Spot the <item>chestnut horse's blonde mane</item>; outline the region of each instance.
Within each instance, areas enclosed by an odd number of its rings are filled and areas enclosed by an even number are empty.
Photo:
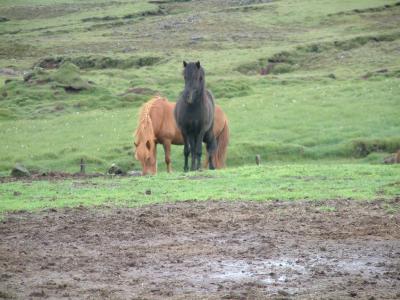
[[[153,106],[155,102],[161,100],[166,101],[166,99],[161,97],[162,96],[156,96],[144,104],[142,106],[138,114],[138,124],[136,130],[134,134],[135,138],[135,142],[137,145],[141,142],[147,143],[146,142],[155,138],[154,133],[152,122],[150,117],[150,113]]]

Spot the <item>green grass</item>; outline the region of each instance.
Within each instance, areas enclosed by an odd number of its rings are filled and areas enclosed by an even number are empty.
[[[233,169],[218,171],[209,171],[190,173],[161,174],[156,177],[107,178],[80,179],[57,181],[38,181],[28,182],[20,181],[0,184],[0,213],[19,210],[33,210],[47,208],[102,205],[121,206],[138,206],[155,203],[169,203],[177,201],[194,200],[202,201],[211,199],[232,201],[241,200],[263,201],[268,200],[307,200],[346,199],[360,200],[389,199],[400,196],[400,166],[381,166],[350,164],[281,164],[249,167],[240,167]],[[331,207],[320,207],[321,210],[333,211]]]
[[[256,1],[167,1],[161,4],[143,0],[134,2],[97,0],[91,1],[64,0],[8,1],[0,2],[0,16],[10,20],[0,24],[0,175],[8,175],[14,163],[19,162],[34,171],[56,171],[77,172],[81,158],[86,159],[88,172],[105,172],[113,161],[126,170],[140,169],[132,154],[132,134],[136,125],[136,114],[141,104],[157,91],[175,102],[183,87],[182,60],[193,61],[200,60],[206,71],[206,82],[230,120],[231,139],[228,152],[228,168],[209,183],[230,186],[229,180],[247,180],[234,174],[249,172],[244,166],[253,165],[255,155],[260,154],[263,163],[276,172],[290,162],[289,172],[296,172],[298,166],[304,164],[312,169],[318,164],[324,172],[330,173],[335,163],[349,169],[367,168],[397,172],[399,168],[379,166],[385,156],[400,149],[400,87],[399,30],[400,4],[391,0],[353,0],[327,1],[283,0],[264,3]],[[158,153],[160,174],[157,178],[123,179],[116,181],[120,185],[151,182],[155,187],[168,181],[160,146]],[[74,63],[78,68],[41,70],[33,66],[45,67],[50,58],[57,62]],[[306,198],[311,183],[295,179],[298,193],[290,192],[293,197]],[[175,146],[172,154],[174,170],[182,170],[182,147]],[[354,196],[354,192],[344,189],[338,197],[364,199],[377,197],[373,192]],[[337,197],[329,193],[328,182],[322,181],[326,188],[323,192],[309,194],[310,199]],[[281,195],[274,189],[260,192],[260,198],[273,199]],[[263,76],[259,72],[270,63],[277,63],[270,74]],[[31,192],[43,190],[54,183],[40,182]],[[214,192],[217,199],[224,198],[213,186],[207,196]],[[23,80],[29,72],[35,73],[34,80]],[[354,189],[365,186],[360,178],[354,185]],[[143,94],[127,92],[133,88],[144,90]],[[240,191],[250,199],[257,199],[250,192]],[[185,199],[178,191],[170,197]],[[100,196],[92,204],[107,202]],[[85,87],[79,91],[71,90],[69,86]],[[133,199],[128,192],[120,199]],[[157,193],[143,199],[158,199]],[[3,68],[12,69],[16,72],[10,75]],[[179,174],[170,178],[182,182]],[[281,182],[293,182],[289,177]],[[61,188],[64,182],[54,184]],[[198,194],[208,193],[199,189]]]
[[[228,155],[228,165],[235,166],[253,163],[255,154],[260,154],[264,162],[318,159],[346,159],[363,158],[375,153],[381,154],[369,162],[380,163],[383,156],[400,148],[400,140],[398,133],[400,122],[399,114],[397,109],[400,87],[394,79],[386,79],[370,82],[365,81],[351,82],[325,81],[315,85],[315,81],[295,82],[289,84],[275,83],[260,77],[258,82],[254,81],[252,95],[231,99],[221,98],[220,102],[230,119],[231,139]],[[18,120],[4,121],[0,123],[0,139],[5,141],[0,149],[0,170],[9,170],[15,162],[20,162],[33,169],[67,171],[77,170],[80,157],[85,158],[89,165],[89,171],[104,172],[112,162],[118,162],[126,169],[132,168],[133,159],[132,150],[133,139],[132,134],[136,124],[137,105],[128,108],[120,109],[69,113],[58,117],[29,120]],[[182,165],[182,150],[178,145],[173,152],[174,165],[180,170]],[[163,171],[164,163],[162,157],[163,153],[160,146],[159,165]],[[386,98],[381,98],[383,88]]]

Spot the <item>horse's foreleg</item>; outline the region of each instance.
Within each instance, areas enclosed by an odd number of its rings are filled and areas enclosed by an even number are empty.
[[[192,136],[190,136],[189,139],[190,143],[191,161],[191,171],[197,170],[196,169],[196,138]]]
[[[202,131],[196,138],[196,157],[197,161],[196,170],[200,169],[201,165],[202,147],[203,140],[204,136],[204,134]]]
[[[183,135],[184,145],[184,172],[188,172],[189,170],[188,163],[188,159],[190,151],[190,147],[188,139],[186,135],[182,134]]]
[[[167,141],[163,144],[165,156],[165,160],[167,167],[167,172],[170,173],[172,172],[171,159],[170,154],[171,156],[171,141]]]

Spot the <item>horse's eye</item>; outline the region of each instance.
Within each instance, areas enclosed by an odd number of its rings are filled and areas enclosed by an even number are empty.
[[[146,144],[147,149],[150,150],[151,149],[151,145],[149,141],[147,141]]]
[[[204,80],[203,79],[202,75],[201,77],[200,75],[200,81]]]

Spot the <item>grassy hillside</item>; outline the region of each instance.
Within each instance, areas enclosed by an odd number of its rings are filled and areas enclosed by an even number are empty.
[[[200,60],[206,71],[207,84],[230,119],[231,137],[228,159],[229,166],[253,164],[254,154],[261,154],[263,162],[300,161],[312,160],[380,163],[384,156],[400,148],[400,33],[399,29],[400,3],[395,1],[368,0],[364,1],[297,1],[291,0],[269,1],[105,1],[39,0],[34,2],[19,0],[0,2],[0,141],[0,172],[7,173],[17,160],[35,170],[52,170],[77,171],[79,158],[86,158],[89,172],[104,171],[111,162],[117,162],[127,169],[139,167],[132,157],[132,133],[136,125],[136,113],[142,103],[158,92],[175,101],[183,87],[182,60]],[[176,146],[173,153],[175,169],[182,169],[182,150]],[[158,162],[163,170],[163,158]]]

